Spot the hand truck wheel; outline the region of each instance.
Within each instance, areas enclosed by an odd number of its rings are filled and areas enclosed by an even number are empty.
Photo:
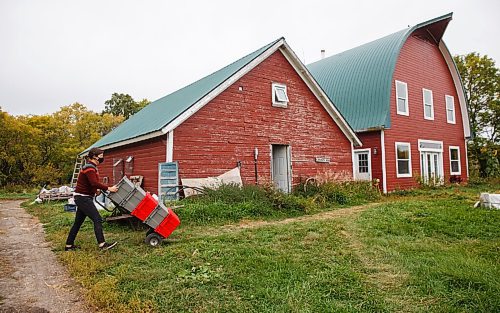
[[[160,245],[163,240],[163,238],[158,234],[153,232],[153,233],[148,234],[145,240],[145,243],[153,247],[156,247]]]

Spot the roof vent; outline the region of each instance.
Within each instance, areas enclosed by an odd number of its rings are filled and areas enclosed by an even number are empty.
[[[325,57],[325,52],[326,52],[323,48],[321,51],[321,59],[324,59]]]

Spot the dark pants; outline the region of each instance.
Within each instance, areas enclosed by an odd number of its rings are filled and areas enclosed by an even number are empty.
[[[91,197],[79,196],[75,196],[75,204],[77,205],[77,209],[74,223],[69,233],[66,243],[68,245],[73,245],[78,232],[86,217],[89,217],[92,221],[94,226],[94,230],[95,234],[98,244],[105,242],[102,226],[102,219]]]

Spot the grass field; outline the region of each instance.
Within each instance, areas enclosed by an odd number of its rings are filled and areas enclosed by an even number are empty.
[[[500,211],[471,208],[480,191],[492,191],[500,189],[498,185],[482,187],[452,187],[404,193],[383,198],[376,204],[347,208],[329,207],[317,212],[299,210],[260,217],[257,209],[240,206],[257,216],[233,215],[226,220],[213,207],[200,218],[200,204],[189,204],[177,211],[183,223],[161,247],[153,249],[143,243],[145,230],[133,231],[126,225],[104,225],[107,239],[120,241],[116,249],[102,253],[97,250],[91,222],[86,221],[77,239],[83,250],[72,252],[63,252],[64,241],[73,219],[72,213],[63,213],[62,204],[27,205],[28,211],[39,217],[56,252],[71,274],[85,288],[87,301],[103,312],[500,312]],[[232,207],[220,205],[227,211]]]

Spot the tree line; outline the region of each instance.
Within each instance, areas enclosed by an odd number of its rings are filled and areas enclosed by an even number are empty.
[[[468,102],[468,111],[472,136],[468,144],[469,169],[471,176],[488,177],[500,177],[500,71],[495,65],[494,60],[485,55],[482,56],[477,53],[468,53],[470,54],[455,56],[454,59],[461,76],[465,95]]]
[[[0,187],[11,186],[42,186],[48,184],[61,185],[69,183],[74,167],[76,156],[125,120],[148,104],[148,100],[135,101],[130,95],[114,93],[111,98],[105,102],[105,109],[99,113],[89,110],[84,104],[76,103],[62,107],[54,114],[12,116],[0,109]]]
[[[105,109],[99,113],[93,112],[80,103],[64,106],[54,114],[38,115],[12,116],[0,109],[0,188],[10,185],[39,186],[49,183],[60,185],[70,182],[76,156],[150,102],[146,99],[135,101],[130,95],[114,93],[111,98],[105,102]],[[462,79],[465,94],[467,98],[471,130],[473,135],[468,144],[469,167],[471,176],[488,177],[500,177],[500,72],[491,58],[474,53],[458,55],[454,59]]]

